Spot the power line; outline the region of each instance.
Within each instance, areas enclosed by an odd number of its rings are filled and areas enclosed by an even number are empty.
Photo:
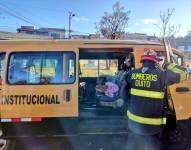
[[[28,20],[31,20],[29,19],[24,16],[20,14],[14,10],[5,5],[1,3],[0,4],[2,8],[2,6],[5,7],[4,10],[5,11],[10,15],[11,15],[21,20],[31,24],[39,27],[40,26],[36,24]],[[7,8],[8,10],[9,11],[6,10]]]
[[[0,26],[0,28],[15,28],[15,26]]]
[[[25,9],[22,11],[25,12],[25,15],[27,12],[28,11],[28,15],[30,13],[30,15],[35,16],[40,20],[41,20],[47,24],[50,24],[50,22],[43,18],[41,18],[41,16],[39,16],[33,13],[31,14],[32,13]],[[13,9],[12,9],[9,7],[7,5],[0,3],[0,5],[6,7],[6,9],[8,9],[13,12],[15,13],[21,17],[23,17],[24,19],[29,21],[30,19],[27,18]],[[40,25],[35,25],[39,27]],[[35,24],[35,23],[32,23]],[[30,21],[31,22],[31,21]]]
[[[30,11],[29,13],[28,8],[27,11],[25,8],[23,11],[23,12],[27,13],[27,12],[28,11],[28,13],[28,14],[33,15],[31,16],[35,16],[40,20],[44,20],[42,21],[48,24],[50,24],[50,22],[43,18],[42,18],[39,16],[33,13],[31,14],[31,13]],[[21,14],[12,9],[6,5],[1,3],[0,4],[1,5],[2,5],[8,9],[18,14],[28,20],[30,20]]]
[[[2,10],[6,13],[18,19],[33,25],[39,27],[40,27],[40,26],[30,21],[29,20],[29,19],[24,16],[20,14],[14,10],[5,5],[1,3],[0,2],[1,10]],[[83,32],[74,30],[73,30],[70,31],[74,33],[87,34],[88,35],[92,33]],[[6,8],[2,8],[2,6],[4,7]],[[69,30],[65,30],[68,31],[69,33]]]
[[[29,19],[23,16],[20,16],[16,14],[15,15],[16,11],[14,11],[6,6],[0,3],[1,8],[0,9],[6,13],[18,19],[28,23],[37,27],[41,27],[40,26],[28,20]],[[4,7],[6,8],[3,8]]]
[[[17,3],[12,2],[8,2],[8,3],[16,5],[19,5],[20,7],[25,6],[32,8],[37,8],[49,11],[54,12],[62,12],[66,10],[59,9],[55,9],[44,7],[35,6],[24,4],[20,5]]]

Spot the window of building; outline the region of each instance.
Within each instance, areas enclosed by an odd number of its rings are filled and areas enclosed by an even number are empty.
[[[53,37],[55,39],[60,39],[60,33],[51,33],[51,37]]]
[[[58,52],[35,52],[29,53],[26,52],[22,53],[15,53],[11,54],[9,62],[8,77],[8,82],[11,84],[52,84],[69,83],[73,83],[75,80],[75,55],[74,53]]]

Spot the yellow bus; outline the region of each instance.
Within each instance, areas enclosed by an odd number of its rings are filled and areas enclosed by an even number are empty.
[[[145,48],[151,48],[156,50],[161,56],[165,58],[164,45],[158,42],[126,40],[128,41],[111,40],[35,40],[22,40],[18,41],[0,41],[0,95],[1,99],[0,104],[0,119],[1,123],[2,139],[8,139],[31,136],[68,135],[89,134],[93,133],[100,134],[111,134],[127,133],[127,122],[125,112],[126,108],[125,106],[126,100],[120,101],[115,96],[116,93],[107,93],[109,97],[104,99],[103,93],[99,93],[96,88],[98,84],[103,84],[106,79],[111,80],[115,80],[121,64],[124,57],[130,56],[130,60],[133,68],[137,68],[141,66],[140,60]],[[170,125],[174,124],[176,119],[180,122],[188,122],[191,116],[191,95],[190,91],[191,87],[191,81],[188,76],[188,80],[170,87],[171,98],[174,100],[168,106],[172,113],[171,118],[172,121],[168,121]],[[186,58],[182,53],[175,49],[173,49],[177,65],[186,66]],[[184,124],[184,129],[182,138],[188,138],[186,127]]]

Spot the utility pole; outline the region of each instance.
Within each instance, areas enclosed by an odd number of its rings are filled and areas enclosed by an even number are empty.
[[[73,12],[69,11],[69,32],[68,37],[70,40],[71,36],[71,21],[72,17],[76,16],[75,15]]]

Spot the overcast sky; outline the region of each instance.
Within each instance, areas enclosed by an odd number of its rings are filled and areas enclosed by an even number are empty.
[[[30,0],[26,1],[22,0],[0,0],[0,31],[7,31],[16,32],[16,29],[22,25],[35,25],[36,28],[43,27],[50,27],[63,28],[68,29],[68,11],[73,11],[76,15],[72,20],[72,30],[76,31],[76,34],[95,33],[95,27],[94,23],[99,21],[105,12],[112,12],[112,6],[117,0]],[[118,0],[126,9],[131,11],[130,16],[129,24],[126,30],[131,33],[146,33],[150,35],[159,34],[159,29],[152,24],[155,23],[160,24],[159,14],[160,16],[160,11],[164,11],[168,8],[175,8],[174,14],[171,20],[171,24],[181,25],[181,29],[179,35],[185,35],[189,29],[191,31],[191,21],[190,17],[191,9],[191,0]]]

